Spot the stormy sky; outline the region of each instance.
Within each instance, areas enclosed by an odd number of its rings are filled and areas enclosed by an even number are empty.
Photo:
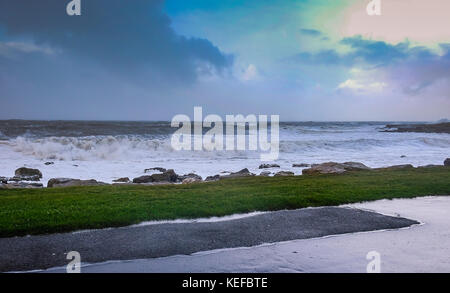
[[[67,0],[0,0],[0,119],[79,119],[102,120],[169,120],[176,114],[193,115],[193,106],[203,106],[205,114],[279,114],[281,120],[369,121],[431,121],[450,117],[450,17],[450,2],[446,0],[382,0],[382,16],[368,16],[366,11],[367,0],[246,0],[189,0],[82,0],[82,16],[67,16],[66,11]]]

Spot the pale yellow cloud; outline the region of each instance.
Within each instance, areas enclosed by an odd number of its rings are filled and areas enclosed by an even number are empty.
[[[383,90],[387,85],[385,82],[370,82],[363,80],[351,79],[349,79],[345,81],[338,85],[338,89],[344,89],[355,90],[361,92],[379,92]]]

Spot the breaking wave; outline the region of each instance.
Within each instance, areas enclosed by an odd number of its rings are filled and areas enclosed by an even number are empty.
[[[99,136],[77,137],[54,137],[34,138],[22,136],[9,140],[8,144],[17,152],[43,160],[79,161],[98,160],[130,160],[146,158],[166,157],[180,157],[187,156],[186,152],[174,151],[171,145],[169,136],[161,137],[150,137],[131,135],[124,135],[120,136]],[[378,134],[376,138],[350,137],[332,137],[321,139],[317,137],[309,137],[305,138],[300,135],[281,138],[279,153],[294,154],[314,154],[330,152],[378,151],[387,150],[394,148],[398,150],[405,149],[405,153],[409,149],[436,148],[448,148],[450,144],[450,136],[434,137],[424,137],[418,136],[409,138],[386,136],[382,138]],[[210,158],[220,157],[241,158],[248,158],[256,156],[256,152],[246,151],[204,151],[200,152],[188,152],[190,156]]]
[[[40,159],[55,160],[79,160],[83,161],[95,159],[110,160],[115,160],[139,158],[146,154],[152,156],[156,156],[162,153],[173,152],[169,140],[159,139],[148,139],[135,136],[91,136],[89,137],[51,137],[36,139],[24,137],[18,137],[10,141],[10,144],[15,151]]]

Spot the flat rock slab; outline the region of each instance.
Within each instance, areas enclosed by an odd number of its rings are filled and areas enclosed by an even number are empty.
[[[187,255],[197,252],[224,248],[243,247],[249,247],[267,243],[319,237],[330,235],[386,229],[396,229],[410,226],[419,223],[405,218],[386,216],[381,214],[351,208],[329,207],[323,207],[265,213],[249,217],[231,220],[214,222],[170,223],[96,230],[58,234],[5,238],[0,238],[0,271],[17,271],[43,269],[67,265],[66,254],[70,251],[79,251],[82,263],[93,263],[111,260],[125,260],[160,257],[183,254]]]

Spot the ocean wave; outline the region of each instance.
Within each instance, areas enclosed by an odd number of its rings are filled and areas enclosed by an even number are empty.
[[[121,136],[117,137],[111,136],[92,136],[88,137],[50,137],[37,139],[26,137],[18,137],[10,141],[10,146],[17,152],[32,156],[39,159],[56,160],[90,160],[95,159],[112,160],[116,160],[142,157],[143,154],[148,153],[163,152],[165,153],[173,151],[168,140],[158,139],[147,139],[134,136]]]
[[[450,144],[450,138],[427,138],[419,137],[406,139],[402,138],[394,139],[387,137],[383,139],[379,138],[363,138],[341,139],[335,139],[303,140],[298,140],[280,141],[280,152],[292,153],[303,152],[309,152],[316,151],[314,152],[339,150],[352,151],[363,151],[379,149],[396,147],[397,148],[407,148],[414,147],[418,148],[423,147],[427,147],[448,148]]]
[[[26,136],[21,136],[6,142],[14,151],[42,160],[80,161],[99,160],[134,160],[146,158],[186,158],[191,157],[212,159],[217,158],[240,159],[257,157],[259,152],[252,151],[174,151],[171,145],[169,136],[156,138],[134,135],[123,135],[119,136],[58,137],[33,138]],[[356,151],[361,152],[370,151],[381,152],[393,149],[411,149],[420,150],[424,148],[447,148],[450,144],[450,136],[432,137],[417,136],[413,137],[395,137],[383,134],[377,134],[372,138],[365,138],[361,135],[346,137],[326,137],[322,139],[315,137],[305,137],[301,135],[291,136],[280,141],[280,154],[299,154],[312,153],[316,154],[328,152],[345,152],[350,153]]]

